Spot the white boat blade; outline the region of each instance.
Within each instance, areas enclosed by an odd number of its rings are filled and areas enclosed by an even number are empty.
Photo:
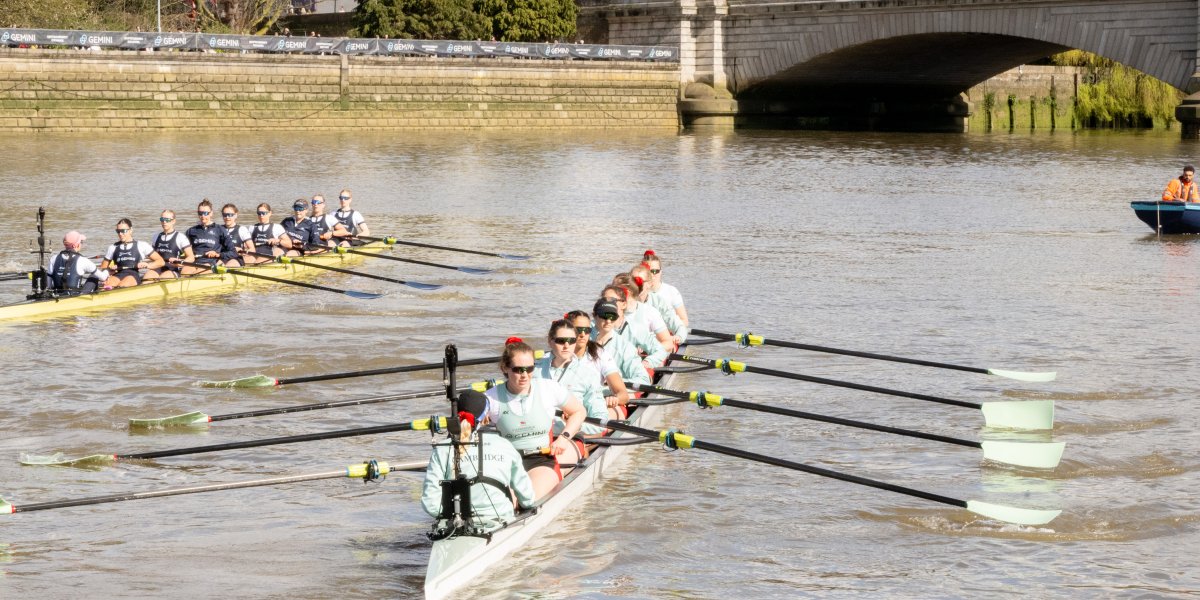
[[[200,412],[191,412],[163,418],[151,419],[129,419],[129,428],[156,428],[174,426],[182,426],[203,425],[208,423],[210,418],[206,413]]]
[[[981,442],[984,459],[1019,466],[1043,469],[1052,469],[1059,465],[1066,443],[1061,442],[1026,442],[989,440]]]
[[[1011,523],[1022,525],[1045,525],[1061,514],[1061,510],[1049,510],[1027,509],[1000,505],[974,500],[967,500],[967,510],[985,517]]]
[[[28,466],[82,466],[111,464],[115,462],[115,457],[111,454],[99,454],[76,458],[66,458],[64,454],[60,453],[56,453],[50,456],[22,454],[20,458],[20,464]]]
[[[983,403],[982,408],[986,427],[1034,430],[1052,429],[1054,421],[1054,408],[1053,401],[1047,400],[1036,400],[1034,401],[1008,401]]]
[[[996,369],[988,369],[988,374],[1025,382],[1047,382],[1056,380],[1056,372],[1027,372]]]

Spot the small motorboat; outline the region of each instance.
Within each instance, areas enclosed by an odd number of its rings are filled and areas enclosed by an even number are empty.
[[[1132,201],[1131,206],[1138,218],[1155,231],[1162,234],[1193,234],[1200,233],[1200,203],[1175,201]]]

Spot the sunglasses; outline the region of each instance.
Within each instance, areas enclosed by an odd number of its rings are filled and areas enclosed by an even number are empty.
[[[211,213],[211,211],[197,211],[198,216],[209,216]]]
[[[324,203],[324,201],[322,200],[313,200],[312,199],[311,204],[315,205],[319,205]]]
[[[591,326],[583,326],[581,327],[575,327],[576,333],[580,335],[589,334],[593,331]]]
[[[339,200],[350,200],[351,198],[350,196],[342,195],[340,197],[339,195]]]
[[[302,205],[293,205],[293,210],[297,212],[302,212],[306,210],[306,207]]]
[[[237,213],[222,213],[223,218],[233,218],[237,216]]]
[[[115,230],[117,234],[124,234],[130,232],[131,230],[127,228],[118,228]]]
[[[514,373],[518,373],[531,374],[534,370],[536,366],[514,366],[516,365],[510,367],[510,370]]]
[[[601,315],[598,315],[600,319],[608,321],[614,321],[618,319],[618,315],[610,313],[606,313]]]
[[[257,214],[260,216],[265,216],[271,213],[268,211],[257,211]]]
[[[176,219],[172,218],[160,217],[159,221],[163,223],[171,222],[175,220]]]
[[[553,343],[557,345],[563,345],[574,344],[576,338],[572,337],[556,337],[552,339]]]
[[[622,298],[620,299],[613,297],[604,297],[603,300],[614,303],[624,303],[627,301],[626,300]]]
[[[656,275],[661,273],[661,269],[649,269],[650,273]]]

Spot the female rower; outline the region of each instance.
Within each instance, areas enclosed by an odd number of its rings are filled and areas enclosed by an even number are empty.
[[[577,358],[593,368],[601,375],[602,392],[610,419],[625,419],[628,415],[626,406],[629,400],[629,395],[622,376],[615,362],[605,349],[592,340],[590,336],[593,330],[592,321],[586,311],[570,311],[565,318],[572,324],[576,338],[574,351]]]
[[[689,320],[682,296],[677,288],[662,281],[661,271],[662,267],[660,258],[652,249],[647,249],[643,255],[643,263],[649,268],[651,276],[649,283],[649,288],[651,295],[661,297],[666,305],[671,307],[682,322],[685,328],[689,326]]]
[[[659,342],[666,351],[673,351],[676,346],[675,341],[665,322],[656,309],[640,301],[644,288],[644,279],[632,275],[628,273],[620,273],[613,278],[613,285],[623,289],[626,300],[625,313],[626,322],[630,323],[636,331],[643,330],[647,332]],[[654,367],[661,366],[662,362],[649,366]],[[652,353],[648,350],[643,349],[648,354]],[[664,362],[666,356],[662,355]]]
[[[284,218],[281,224],[290,239],[290,243],[286,252],[287,256],[303,256],[312,236],[313,221],[308,218],[308,201],[303,198],[297,198],[293,204],[293,216]]]
[[[576,343],[575,329],[570,320],[561,319],[553,322],[550,327],[547,339],[551,352],[535,362],[537,368],[534,373],[535,378],[554,380],[563,385],[582,402],[588,417],[603,419],[609,416],[601,386],[601,378],[599,372],[581,360],[577,360],[574,350]],[[598,426],[585,423],[581,431],[586,435],[601,435],[604,430]],[[580,455],[586,456],[586,451],[581,449]]]
[[[140,284],[142,280],[140,269],[160,269],[166,262],[148,243],[134,240],[131,220],[123,217],[116,225],[118,241],[109,247],[99,268],[103,270],[108,270],[112,273],[105,282],[105,288],[130,287]]]
[[[581,402],[557,381],[533,378],[533,373],[536,369],[532,348],[517,338],[510,338],[501,357],[500,368],[506,379],[505,384],[490,389],[485,393],[489,400],[488,417],[497,427],[501,435],[510,441],[523,457],[523,463],[533,483],[536,498],[542,498],[562,480],[557,456],[574,457],[579,453],[572,439],[581,429],[587,414]],[[556,409],[562,409],[565,428],[557,437],[552,434]],[[547,451],[542,450],[545,444],[550,444]]]
[[[197,209],[198,223],[187,230],[186,234],[191,244],[195,258],[194,262],[201,265],[214,266],[218,264],[226,264],[237,258],[237,251],[225,228],[214,222],[212,212],[212,203],[206,198],[198,204]],[[184,267],[182,275],[190,275],[205,272],[211,269],[199,267]]]
[[[292,248],[292,240],[282,225],[271,223],[272,210],[269,204],[264,202],[259,204],[257,208],[257,215],[258,223],[253,226],[250,233],[251,243],[255,252],[261,254],[269,254],[275,256],[280,256],[287,250]],[[272,259],[250,255],[244,255],[243,258],[247,264],[267,262]]]
[[[337,242],[333,241],[335,234],[347,232],[346,227],[342,225],[334,215],[325,213],[326,200],[320,193],[311,198],[312,212],[310,218],[312,223],[311,236],[308,242],[310,253],[316,253],[325,252],[328,247],[336,246]]]
[[[619,310],[619,317],[615,324],[615,330],[618,335],[626,340],[645,356],[642,360],[643,367],[652,373],[652,370],[664,364],[668,355],[668,346],[655,337],[648,325],[644,324],[633,326],[628,322],[629,314],[627,307],[633,293],[620,285],[608,285],[602,292],[602,299],[615,304]],[[667,335],[664,325],[663,334]]]
[[[618,326],[621,322],[621,311],[617,304],[607,298],[603,298],[594,305],[595,326],[591,333],[591,339],[607,353],[615,363],[623,380],[637,385],[650,384],[651,379],[645,365],[641,360],[636,346],[628,339],[618,332]]]
[[[168,209],[159,214],[162,231],[155,236],[152,246],[167,263],[159,269],[148,270],[143,277],[145,280],[158,279],[171,279],[180,277],[180,268],[178,263],[182,261],[193,262],[194,257],[190,242],[185,234],[174,229],[176,217],[172,210]]]
[[[640,307],[649,307],[651,314],[662,319],[672,339],[672,346],[676,347],[687,339],[687,328],[675,312],[658,296],[651,294],[649,288],[651,275],[649,266],[645,263],[641,263],[632,268],[629,273],[633,281],[642,285],[638,299]]]
[[[490,431],[479,431],[489,422],[487,414],[488,399],[481,393],[469,389],[459,397],[460,440],[464,445],[458,445],[460,473],[470,479],[481,473],[492,481],[474,483],[470,489],[471,507],[478,520],[475,524],[490,530],[496,528],[512,520],[514,516],[514,499],[509,494],[510,490],[521,507],[531,507],[535,500],[533,484],[522,463],[521,455],[508,440]],[[436,518],[441,517],[443,492],[442,482],[455,479],[453,452],[457,446],[449,442],[434,445],[423,484],[422,503],[425,512]],[[478,444],[482,444],[483,465],[479,465],[481,452]]]
[[[254,251],[249,230],[246,226],[237,224],[238,210],[235,204],[228,203],[221,208],[224,228],[239,255],[245,252],[250,252]],[[245,265],[242,255],[227,260],[224,265],[234,267]]]
[[[333,237],[341,246],[350,246],[355,236],[370,236],[370,231],[362,214],[351,208],[352,199],[352,192],[348,189],[343,189],[339,195],[340,207],[333,215],[342,225],[345,230],[336,230]]]

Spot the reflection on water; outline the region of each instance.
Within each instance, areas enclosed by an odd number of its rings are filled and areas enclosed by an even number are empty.
[[[396,375],[254,390],[200,388],[194,382],[265,374],[288,377],[438,361],[448,341],[466,358],[495,355],[510,334],[541,344],[548,322],[569,309],[588,308],[609,278],[653,247],[663,258],[664,276],[682,290],[694,324],[710,329],[992,368],[1059,371],[1057,382],[1038,384],[778,348],[704,347],[704,353],[766,367],[970,401],[1053,399],[1059,421],[1052,432],[985,432],[977,411],[747,374],[728,378],[713,370],[683,376],[676,387],[962,438],[1066,441],[1063,464],[1051,473],[981,464],[978,451],[728,408],[669,407],[665,422],[701,438],[943,495],[1065,510],[1051,525],[1033,528],[1004,525],[955,508],[704,452],[638,447],[630,464],[488,579],[478,597],[728,597],[1001,595],[1016,581],[1036,581],[1044,595],[1196,594],[1196,474],[1198,372],[1193,366],[1197,236],[1149,236],[1127,202],[1156,193],[1193,149],[1170,133],[973,136],[759,131],[717,134],[643,135],[289,133],[112,135],[99,147],[74,134],[29,136],[0,163],[0,266],[28,270],[34,211],[45,204],[52,243],[72,228],[87,234],[89,252],[103,251],[117,217],[131,217],[145,240],[165,206],[187,215],[200,198],[284,207],[294,198],[351,187],[374,232],[451,246],[535,256],[521,263],[409,247],[396,253],[421,260],[497,269],[482,277],[367,258],[356,270],[447,286],[432,294],[333,274],[317,281],[390,293],[371,301],[270,286],[1,326],[7,401],[0,404],[2,497],[19,504],[332,470],[368,458],[411,460],[426,455],[427,432],[344,439],[124,463],[92,470],[18,466],[19,454],[138,452],[299,434],[409,420],[445,411],[437,398],[219,422],[202,428],[130,431],[126,421],[197,411],[218,414],[428,389],[439,385],[439,373]],[[5,525],[0,597],[77,598],[77,585],[56,574],[73,572],[99,597],[418,597],[428,550],[417,476],[394,475],[380,484],[330,481],[10,515]],[[463,367],[459,380],[496,376],[495,365]],[[0,282],[0,298],[15,302],[28,284]],[[1089,195],[1078,192],[1085,171]]]

